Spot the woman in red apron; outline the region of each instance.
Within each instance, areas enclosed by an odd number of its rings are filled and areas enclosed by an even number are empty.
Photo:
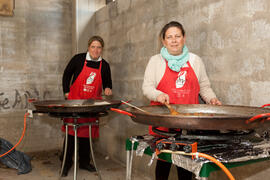
[[[159,54],[151,58],[147,66],[145,73],[143,85],[143,92],[151,101],[151,105],[155,105],[167,103],[170,104],[199,104],[199,93],[203,97],[206,102],[211,104],[220,105],[221,103],[216,97],[210,86],[210,84],[205,72],[204,66],[197,56],[189,52],[185,45],[185,31],[180,23],[173,21],[164,26],[160,34],[163,46]],[[155,172],[156,180],[167,180],[170,172],[171,165],[172,164],[161,160],[157,160],[156,168]],[[190,180],[192,179],[192,173],[180,167],[177,167],[178,177],[179,179]],[[149,133],[156,136],[159,136],[152,131],[152,126],[149,126]],[[168,131],[168,128],[163,127],[159,127],[156,129],[163,131]],[[193,64],[194,68],[190,65]],[[197,70],[197,73],[193,70]]]
[[[110,69],[108,64],[105,60],[101,58],[102,49],[104,48],[104,43],[101,37],[97,36],[90,37],[88,44],[88,52],[76,55],[72,59],[66,68],[63,77],[63,87],[66,98],[70,100],[83,99],[101,99],[102,87],[104,90],[104,95],[112,95],[111,87],[112,88]],[[82,126],[77,130],[79,149],[79,168],[87,170],[91,172],[95,171],[94,166],[90,164],[89,132],[89,126]],[[74,151],[74,132],[73,127],[69,127],[68,132],[68,145],[67,150],[66,161],[63,172],[63,176],[67,176],[68,171],[71,167],[73,163],[72,159]],[[77,123],[95,122],[98,118],[81,118],[77,119]],[[92,127],[92,138],[99,138],[99,127],[94,125]],[[73,118],[65,118],[64,121],[67,122],[73,122]],[[62,131],[65,132],[65,128],[66,127],[62,126]],[[74,78],[70,87],[69,85],[72,78]]]

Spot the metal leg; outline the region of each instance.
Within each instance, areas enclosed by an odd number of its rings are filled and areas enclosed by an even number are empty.
[[[68,141],[68,125],[65,125],[65,142],[64,147],[65,145],[64,149],[64,153],[63,157],[61,170],[60,175],[61,178],[65,164],[66,158],[67,149]]]
[[[131,180],[132,167],[133,155],[134,149],[134,145],[135,141],[132,140],[131,142],[132,142],[131,150],[130,155],[130,157],[128,161],[129,161],[128,167],[128,171],[127,180]]]
[[[130,156],[130,152],[132,151],[127,150],[126,154],[127,152],[126,163],[126,180],[128,180],[129,174],[129,166]]]
[[[77,145],[77,125],[75,125],[74,128],[74,134],[75,132],[74,136],[75,140],[74,145],[74,180],[78,179],[77,178],[77,167],[78,159],[77,161],[78,156]],[[75,122],[75,119],[74,120]]]
[[[96,170],[98,174],[99,180],[101,180],[102,179],[99,171],[96,164],[95,159],[95,158],[92,145],[92,138],[91,129],[91,125],[89,125],[89,135],[90,149],[93,162]]]

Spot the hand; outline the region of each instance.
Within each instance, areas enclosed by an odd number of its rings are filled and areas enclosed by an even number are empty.
[[[222,105],[222,104],[217,98],[213,98],[210,100],[210,104],[215,105]]]
[[[166,103],[169,104],[169,96],[166,94],[159,94],[161,95],[157,96],[156,101],[161,103],[164,104]]]
[[[109,88],[105,88],[104,93],[107,97],[108,96],[112,95],[112,90]]]
[[[65,95],[65,99],[67,99],[69,95],[69,93],[65,93],[64,97]]]

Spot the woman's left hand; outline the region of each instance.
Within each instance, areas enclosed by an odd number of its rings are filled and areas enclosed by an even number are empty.
[[[109,88],[105,88],[104,93],[107,97],[108,96],[112,95],[112,90]]]
[[[210,100],[210,104],[215,105],[222,105],[222,104],[217,98],[213,98]]]

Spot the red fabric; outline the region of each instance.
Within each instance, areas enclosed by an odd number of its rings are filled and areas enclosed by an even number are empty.
[[[92,68],[86,66],[87,62],[86,59],[83,68],[81,72],[75,81],[70,88],[68,99],[99,99],[103,99],[101,98],[102,88],[102,83],[101,72],[102,62],[101,60],[99,69]],[[87,126],[82,126],[78,129],[77,133],[78,137],[89,137],[89,127]],[[92,132],[91,134],[93,138],[98,138],[99,136],[99,127],[96,125],[92,125]],[[94,122],[98,119],[96,118],[78,118],[77,121],[79,123]],[[68,127],[68,134],[73,135],[74,137],[74,132],[73,127]],[[74,119],[70,118],[65,118],[64,121],[67,122],[73,122]],[[62,132],[63,130],[65,133],[65,128],[63,124],[62,128]]]
[[[169,95],[170,104],[198,104],[199,102],[198,96],[199,94],[200,88],[198,80],[194,71],[189,62],[189,60],[187,63],[188,67],[182,67],[179,73],[171,70],[168,66],[167,61],[166,62],[166,69],[164,74],[162,78],[157,87],[157,90],[159,90]],[[152,126],[149,126],[149,133],[153,135],[158,135],[152,131]],[[162,127],[158,127],[157,129],[164,131],[168,131],[168,128]],[[158,102],[157,102],[151,101],[151,105],[162,105]],[[185,81],[184,85],[183,81]]]

